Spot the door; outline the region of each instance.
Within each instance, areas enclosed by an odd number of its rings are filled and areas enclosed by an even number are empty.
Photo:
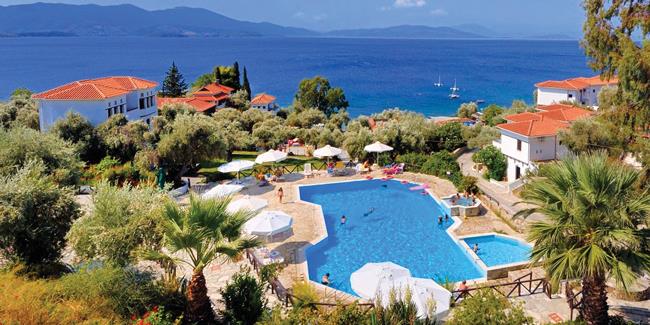
[[[515,179],[517,179],[521,178],[521,170],[519,166],[516,166],[515,169]]]

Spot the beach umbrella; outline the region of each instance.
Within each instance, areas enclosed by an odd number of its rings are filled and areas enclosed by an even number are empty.
[[[268,151],[257,156],[255,160],[255,163],[261,164],[269,162],[273,163],[282,161],[286,159],[287,157],[287,153],[285,152],[274,150],[272,149]]]
[[[270,236],[287,231],[291,228],[293,220],[291,216],[281,211],[263,211],[248,221],[244,225],[244,231],[252,235],[265,236]]]
[[[407,291],[410,292],[412,302],[417,306],[419,318],[428,316],[432,318],[435,316],[442,317],[447,313],[450,307],[450,300],[452,296],[451,292],[441,286],[431,279],[415,278],[409,277],[407,278],[402,278],[392,281],[383,281],[380,285],[376,298],[380,298],[383,306],[386,307],[390,302],[390,296],[393,291],[397,297],[404,299]],[[435,303],[435,310],[433,308]]]
[[[354,292],[361,297],[367,299],[374,299],[382,282],[386,281],[391,282],[403,278],[412,276],[409,270],[392,262],[383,262],[381,263],[368,263],[356,271],[351,274],[350,278],[351,286]]]
[[[241,171],[246,170],[253,168],[255,162],[247,160],[235,160],[222,165],[218,166],[218,171],[222,173],[227,173],[236,172],[237,174],[237,179],[239,179],[239,175]]]
[[[387,152],[393,150],[393,148],[378,141],[375,142],[375,143],[368,145],[364,147],[364,151],[371,153],[373,153],[373,152],[377,154],[377,161],[376,161],[378,164],[378,159],[379,153]]]
[[[346,150],[342,150],[342,152],[336,157],[343,161],[350,161],[350,157],[351,158],[349,154]]]
[[[328,162],[329,162],[329,158],[332,157],[340,155],[342,152],[342,150],[338,148],[330,146],[331,145],[326,145],[326,146],[315,150],[313,154],[314,156],[318,158],[322,158],[326,157]]]
[[[253,197],[246,196],[246,197],[236,200],[230,203],[227,207],[227,211],[233,213],[241,210],[256,211],[260,210],[264,208],[268,205],[268,200],[264,199]]]
[[[202,193],[202,198],[206,199],[219,198],[223,198],[238,192],[243,189],[243,185],[226,184],[222,184],[214,187],[203,194]]]

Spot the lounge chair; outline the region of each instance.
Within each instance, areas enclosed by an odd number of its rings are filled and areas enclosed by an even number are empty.
[[[313,177],[314,177],[314,173],[312,169],[312,165],[309,163],[305,163],[304,166],[303,174],[306,178]]]
[[[342,176],[347,175],[347,173],[345,165],[343,162],[340,161],[336,163],[336,164],[333,171],[334,175],[338,176]]]

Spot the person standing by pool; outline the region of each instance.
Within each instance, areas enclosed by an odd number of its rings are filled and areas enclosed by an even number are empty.
[[[343,225],[346,223],[347,219],[345,215],[343,215],[340,220],[340,224]]]
[[[329,285],[330,283],[330,278],[329,280],[330,274],[331,273],[327,273],[324,275],[323,276],[321,280],[321,284],[325,285]]]
[[[284,194],[283,189],[281,186],[277,191],[276,196],[278,197],[279,203],[283,203],[283,198]]]

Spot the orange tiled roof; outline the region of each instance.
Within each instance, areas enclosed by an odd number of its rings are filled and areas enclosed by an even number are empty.
[[[139,78],[126,76],[121,77],[108,77],[76,81],[56,88],[33,95],[33,98],[38,99],[63,100],[100,100],[122,95],[134,90],[145,89],[156,87],[158,83]]]
[[[535,84],[536,87],[541,88],[552,88],[572,90],[579,90],[584,89],[590,86],[601,86],[614,84],[618,84],[618,79],[614,77],[608,80],[604,80],[599,76],[592,77],[581,77],[563,80],[558,81],[554,80],[545,81]]]
[[[525,112],[523,113],[508,115],[504,117],[507,121],[514,122],[518,122],[534,120],[541,120],[543,116],[541,116],[536,113],[529,112]]]
[[[542,111],[549,111],[560,110],[570,108],[575,108],[575,106],[574,105],[564,104],[553,104],[549,105],[538,105],[536,108],[537,110]]]
[[[206,92],[210,93],[214,95],[222,93],[229,94],[231,94],[234,90],[235,89],[220,84],[218,83],[214,83],[206,85],[197,91],[197,93],[202,92]]]
[[[158,97],[157,102],[158,108],[162,108],[165,104],[180,103],[184,103],[193,106],[197,112],[204,112],[211,109],[217,107],[214,103],[196,98],[188,97],[190,98],[174,98]]]
[[[569,123],[550,119],[544,119],[540,120],[533,120],[518,122],[501,124],[497,125],[498,128],[512,132],[529,137],[551,136],[556,135],[559,130],[569,127]]]
[[[536,113],[546,118],[561,121],[571,122],[581,118],[592,116],[594,112],[588,110],[572,107],[574,108],[568,108],[557,110]]]
[[[263,94],[259,94],[256,96],[251,100],[251,104],[262,105],[269,104],[275,102],[276,98],[275,96],[269,95],[265,93],[261,93]]]

